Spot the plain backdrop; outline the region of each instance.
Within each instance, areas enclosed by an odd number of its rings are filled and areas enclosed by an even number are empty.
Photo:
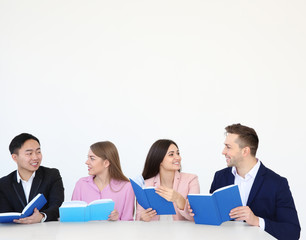
[[[87,176],[86,160],[89,147],[93,142],[110,140],[118,147],[124,173],[130,178],[141,174],[148,149],[157,139],[168,138],[176,141],[181,151],[183,171],[198,174],[202,193],[208,193],[215,171],[227,166],[222,153],[225,127],[233,123],[239,123],[252,127],[257,131],[260,141],[257,157],[267,166],[288,179],[298,212],[302,228],[306,224],[305,189],[305,174],[306,118],[305,112],[306,68],[306,2],[302,0],[259,0],[255,1],[235,0],[170,0],[114,0],[110,1],[58,0],[49,1],[33,0],[26,1],[0,0],[0,157],[1,161],[0,176],[6,175],[17,168],[8,151],[8,145],[13,137],[23,132],[30,133],[40,138],[43,156],[43,165],[60,169],[65,188],[65,199],[70,200],[75,183],[80,177]]]

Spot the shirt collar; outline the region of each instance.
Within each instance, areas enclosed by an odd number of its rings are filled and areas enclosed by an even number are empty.
[[[245,175],[245,177],[249,177],[247,176],[254,178],[255,178],[259,169],[260,165],[260,161],[257,159],[256,158],[257,162],[253,168]],[[232,174],[236,177],[238,175],[237,170],[235,166],[233,166],[232,169]]]
[[[20,181],[25,181],[21,179],[23,178],[21,178],[19,173],[17,169],[17,183],[20,183]],[[35,176],[36,170],[35,173],[34,171],[32,175],[27,182],[30,180],[32,180]]]

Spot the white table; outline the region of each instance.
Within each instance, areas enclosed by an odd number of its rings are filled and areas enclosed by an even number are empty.
[[[221,239],[232,240],[247,239],[249,240],[276,239],[258,227],[252,227],[243,222],[225,222],[220,226],[198,225],[192,222],[182,221],[167,222],[165,221],[145,222],[139,221],[132,222],[120,221],[115,222],[105,221],[92,221],[94,222],[78,223],[48,222],[28,225],[10,224],[0,224],[0,240],[55,240],[65,240],[69,239],[78,240],[90,240],[99,239],[103,240],[114,239],[129,239],[136,240],[140,239],[147,240],[180,239],[185,240],[210,239],[208,240]]]

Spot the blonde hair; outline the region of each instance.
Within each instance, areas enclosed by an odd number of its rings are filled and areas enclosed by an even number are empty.
[[[116,147],[112,142],[108,141],[104,141],[102,142],[98,142],[91,145],[90,148],[93,153],[104,160],[108,160],[110,164],[109,167],[109,171],[110,179],[120,180],[123,181],[128,181],[129,183],[129,179],[124,175],[122,171],[118,152]]]

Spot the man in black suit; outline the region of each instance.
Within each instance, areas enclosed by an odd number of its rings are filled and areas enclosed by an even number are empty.
[[[36,208],[31,216],[13,221],[17,223],[35,223],[47,221],[56,221],[59,216],[59,208],[64,200],[64,189],[61,176],[58,170],[54,168],[53,169],[40,166],[42,159],[40,144],[39,140],[31,134],[23,133],[14,138],[9,145],[9,149],[13,159],[17,164],[17,170],[0,179],[0,212],[22,212],[23,208],[39,193],[41,193],[46,197],[47,202],[43,208],[39,211]]]

